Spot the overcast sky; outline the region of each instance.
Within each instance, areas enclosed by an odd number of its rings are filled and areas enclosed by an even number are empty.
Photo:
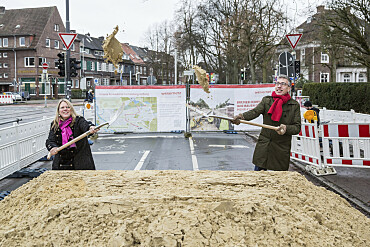
[[[111,33],[117,24],[120,30],[116,37],[121,42],[129,43],[133,45],[144,46],[145,43],[144,38],[147,31],[156,24],[159,24],[166,20],[170,21],[173,20],[175,11],[178,7],[179,0],[78,0],[69,0],[69,15],[71,29],[84,34],[89,33],[94,37],[105,36]],[[325,0],[282,0],[286,3],[285,8],[289,16],[294,20],[297,26],[311,14],[315,14],[315,7]],[[66,19],[66,0],[0,0],[0,6],[5,6],[6,9],[13,9],[39,7],[57,6],[64,23]]]

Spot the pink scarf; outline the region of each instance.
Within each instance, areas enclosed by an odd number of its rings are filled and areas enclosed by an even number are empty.
[[[280,121],[280,119],[282,115],[282,105],[286,103],[287,103],[287,101],[291,99],[290,95],[288,93],[284,95],[278,95],[274,92],[272,92],[272,96],[274,100],[274,102],[270,108],[268,112],[268,114],[272,114],[271,119],[274,121]]]
[[[63,145],[69,141],[69,139],[73,133],[69,125],[72,121],[72,117],[69,117],[68,119],[64,121],[60,120],[59,122],[59,126],[62,132],[62,145]],[[74,143],[69,147],[76,147],[76,144]],[[72,138],[73,140],[73,135]]]

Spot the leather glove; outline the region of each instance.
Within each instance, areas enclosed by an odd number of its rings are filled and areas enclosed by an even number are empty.
[[[284,135],[286,132],[286,125],[282,124],[281,124],[276,131],[279,135]]]
[[[243,114],[239,114],[239,115],[234,116],[233,120],[230,122],[236,125],[239,125],[240,124],[240,120],[241,120],[245,119],[243,118]]]

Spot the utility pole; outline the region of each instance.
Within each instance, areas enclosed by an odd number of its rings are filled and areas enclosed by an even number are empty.
[[[66,70],[66,79],[65,83],[66,83],[65,97],[70,101],[71,101],[71,87],[70,70],[70,51],[71,50],[67,49],[66,54],[66,64],[65,62]],[[66,0],[66,33],[70,33],[70,29],[69,14],[69,0]]]

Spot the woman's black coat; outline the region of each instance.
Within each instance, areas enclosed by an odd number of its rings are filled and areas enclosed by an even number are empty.
[[[87,137],[86,137],[76,142],[76,148],[67,149],[67,148],[56,154],[53,160],[52,166],[52,170],[57,170],[64,169],[60,167],[62,157],[67,158],[71,160],[75,170],[95,170],[95,166],[90,147]],[[50,129],[49,135],[46,141],[46,146],[49,152],[53,148],[62,146],[62,139],[61,130],[59,127],[55,133],[53,129]],[[91,125],[81,116],[77,116],[74,125],[70,127],[73,133],[73,137],[75,138],[89,130]]]

